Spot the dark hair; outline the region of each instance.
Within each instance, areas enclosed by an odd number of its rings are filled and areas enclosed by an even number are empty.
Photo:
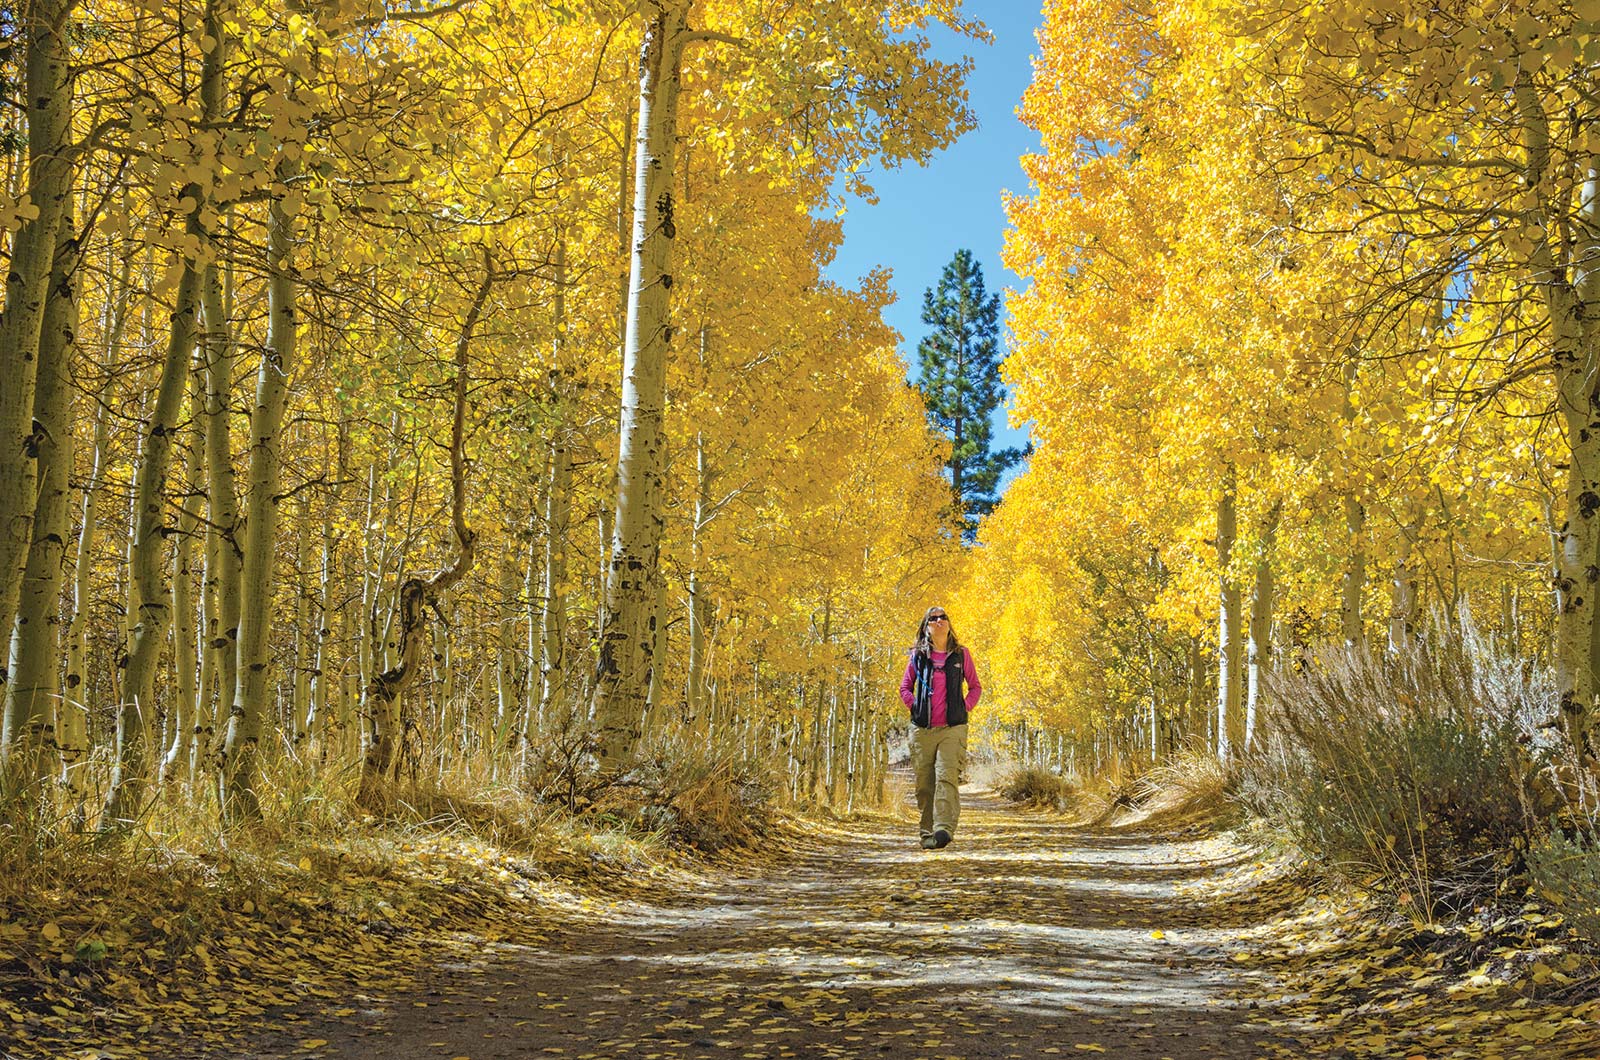
[[[946,609],[940,605],[931,605],[925,612],[920,621],[915,642],[911,650],[926,657],[933,649],[928,631],[929,617],[934,610],[939,610],[946,613],[948,638],[946,650],[950,652],[959,651],[961,647],[952,624],[949,623],[948,616]]]

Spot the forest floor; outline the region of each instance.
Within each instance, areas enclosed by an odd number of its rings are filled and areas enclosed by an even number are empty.
[[[1433,932],[1375,916],[1353,899],[1319,891],[1306,867],[1201,821],[1154,817],[1094,828],[1004,805],[986,792],[969,792],[958,839],[945,851],[921,851],[908,816],[828,822],[783,834],[772,857],[723,865],[685,864],[617,878],[600,893],[583,893],[537,874],[492,870],[520,899],[496,903],[449,871],[434,898],[455,912],[388,929],[365,925],[365,939],[309,938],[305,926],[273,936],[296,957],[278,964],[243,932],[211,947],[235,955],[243,970],[158,997],[148,987],[84,1020],[90,1001],[38,1016],[38,1005],[8,1008],[47,1023],[11,1045],[15,1056],[393,1060],[531,1058],[1027,1058],[1102,1053],[1131,1060],[1308,1057],[1485,1058],[1536,1055],[1542,1060],[1600,1058],[1600,973],[1537,909]]]

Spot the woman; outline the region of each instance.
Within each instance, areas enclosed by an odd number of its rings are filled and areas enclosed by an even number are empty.
[[[911,752],[920,818],[921,846],[925,849],[943,848],[952,841],[959,815],[959,785],[966,752],[968,714],[978,702],[982,691],[971,653],[960,645],[943,607],[929,607],[922,619],[901,686],[901,696],[912,717]]]

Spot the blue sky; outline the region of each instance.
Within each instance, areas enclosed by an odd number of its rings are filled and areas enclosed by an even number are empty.
[[[925,328],[919,319],[923,292],[937,282],[941,270],[958,248],[971,249],[982,265],[986,285],[991,292],[1022,286],[1020,279],[1002,267],[1000,257],[1006,223],[1001,201],[1002,190],[1025,195],[1030,190],[1017,159],[1038,150],[1038,136],[1016,119],[1015,109],[1032,76],[1031,57],[1038,49],[1033,33],[1042,19],[1037,0],[986,0],[982,5],[968,3],[968,13],[981,16],[996,38],[991,46],[965,39],[939,29],[931,33],[934,55],[948,60],[971,54],[977,64],[969,77],[970,102],[980,125],[923,167],[909,166],[870,175],[880,201],[874,206],[852,198],[844,220],[844,243],[826,272],[833,280],[849,286],[877,265],[893,270],[891,285],[900,298],[883,315],[903,336],[901,351],[910,365]],[[1023,446],[1027,433],[1007,427],[1003,408],[995,417],[995,447]]]

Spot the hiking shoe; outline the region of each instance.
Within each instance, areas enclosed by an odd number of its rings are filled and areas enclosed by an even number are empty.
[[[926,834],[921,836],[920,844],[923,849],[934,849],[938,844],[934,836],[930,834]]]
[[[948,845],[952,841],[952,837],[951,833],[943,829],[937,829],[933,834],[931,838],[933,848],[942,848]]]

